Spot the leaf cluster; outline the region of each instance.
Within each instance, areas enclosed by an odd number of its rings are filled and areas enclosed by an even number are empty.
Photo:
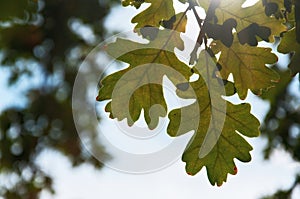
[[[260,41],[273,42],[276,37],[283,37],[277,51],[284,53],[293,53],[292,60],[289,66],[293,75],[299,73],[300,68],[299,63],[300,46],[298,42],[300,26],[298,2],[274,0],[264,0],[248,7],[243,7],[244,0],[231,1],[209,0],[198,1],[186,0],[179,0],[188,7],[184,13],[176,13],[171,0],[145,0],[150,6],[132,18],[132,23],[136,24],[135,31],[148,41],[147,45],[129,40],[119,39],[114,43],[108,45],[107,53],[117,60],[130,64],[127,68],[112,74],[102,80],[97,101],[109,100],[105,110],[110,113],[110,117],[120,120],[127,119],[128,125],[133,125],[138,119],[142,110],[148,127],[152,129],[156,127],[160,117],[164,117],[167,113],[170,120],[167,131],[170,136],[179,136],[192,130],[194,131],[194,135],[183,154],[182,159],[186,164],[186,170],[188,174],[195,175],[205,166],[211,185],[220,185],[227,180],[227,174],[236,174],[237,171],[234,158],[246,163],[252,159],[249,152],[253,149],[242,136],[255,137],[259,135],[259,122],[250,112],[250,104],[232,104],[221,96],[229,96],[237,93],[241,100],[246,98],[249,91],[260,96],[276,85],[280,78],[279,73],[269,67],[277,62],[277,57],[270,48],[257,46]],[[200,30],[187,64],[178,59],[174,49],[185,50],[185,44],[182,39],[182,34],[185,33],[188,20],[187,13],[193,13]],[[177,88],[176,94],[181,98],[197,100],[192,105],[169,111],[164,98],[162,86],[163,75],[168,77]],[[123,6],[131,5],[139,8],[144,1],[133,1],[123,0]],[[126,77],[131,71],[139,71],[139,66],[148,64],[147,69],[140,71],[138,75]],[[203,7],[206,12],[206,16],[202,18],[197,11],[196,7]],[[163,69],[160,64],[178,72],[180,76]],[[195,74],[199,75],[199,80],[192,82],[188,79]],[[159,105],[160,109],[155,111],[150,111],[155,105]],[[148,80],[155,74],[155,84]],[[223,92],[217,88],[221,85],[225,89]],[[199,53],[199,47],[204,49]],[[229,78],[232,73],[233,81]],[[217,125],[224,123],[221,128]],[[226,110],[219,108],[225,106]]]

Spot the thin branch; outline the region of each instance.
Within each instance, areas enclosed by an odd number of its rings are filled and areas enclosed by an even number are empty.
[[[207,42],[207,38],[205,34],[206,32],[206,28],[208,21],[211,21],[214,17],[215,10],[217,5],[219,4],[220,0],[217,0],[214,4],[210,4],[206,14],[207,14],[206,18],[204,20],[200,18],[197,11],[195,7],[196,5],[190,1],[188,2],[192,3],[193,6],[190,8],[192,9],[197,21],[200,28],[200,31],[197,39],[197,43],[196,43],[194,48],[191,54],[190,63],[191,64],[193,64],[197,59],[197,52],[199,48],[202,44],[204,42],[206,51],[208,49]]]

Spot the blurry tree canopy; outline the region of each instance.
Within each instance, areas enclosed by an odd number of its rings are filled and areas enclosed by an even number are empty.
[[[100,169],[101,163],[84,150],[79,140],[73,121],[71,103],[71,90],[79,64],[92,47],[102,40],[106,32],[103,26],[103,22],[114,1],[98,0],[1,0],[0,5],[0,43],[1,67],[8,69],[10,73],[9,83],[13,91],[15,84],[27,84],[25,107],[8,107],[0,114],[0,178],[6,180],[13,178],[11,183],[0,182],[0,195],[7,199],[37,199],[42,190],[55,191],[52,187],[52,179],[37,166],[36,158],[45,150],[55,150],[67,156],[74,166],[84,163],[89,163]],[[29,87],[31,79],[37,71],[41,84],[33,88]],[[103,152],[103,156],[109,158],[102,146],[98,143],[99,150]],[[84,26],[86,31],[77,31]]]
[[[295,161],[300,162],[300,93],[300,85],[290,75],[290,70],[281,70],[275,66],[274,69],[279,73],[281,77],[281,81],[277,84],[277,89],[273,89],[261,96],[263,100],[264,99],[270,101],[270,109],[265,118],[261,128],[262,135],[267,138],[267,145],[264,152],[265,159],[269,159],[273,151],[279,148],[281,148],[288,152]],[[293,185],[289,189],[285,190],[280,190],[273,195],[263,198],[266,199],[287,199],[291,198],[292,194],[296,187],[300,187],[300,172],[295,177]]]
[[[98,42],[103,40],[105,33],[103,26],[103,21],[114,1],[98,0],[0,0],[0,47],[1,67],[9,69],[10,73],[9,83],[12,87],[21,81],[29,81],[37,70],[43,83],[26,91],[26,107],[8,107],[0,114],[0,179],[7,179],[13,176],[16,180],[12,183],[6,183],[0,182],[0,196],[9,199],[37,199],[42,190],[54,191],[52,185],[52,178],[42,171],[37,165],[36,158],[45,150],[55,150],[67,156],[74,166],[84,163],[89,163],[99,168],[101,164],[82,148],[73,123],[71,104],[71,92],[78,65],[86,55]],[[300,131],[299,88],[292,87],[293,81],[288,70],[280,68],[272,67],[281,76],[281,80],[275,88],[262,95],[262,99],[269,100],[271,107],[261,128],[261,132],[269,140],[265,152],[265,157],[269,158],[273,150],[277,148],[283,148],[290,153],[295,161],[300,161]],[[272,16],[283,19],[283,15],[292,11],[287,9],[294,3],[294,8],[298,10],[295,17],[291,16],[291,21],[299,23],[299,4],[289,0],[262,0],[266,15]],[[295,178],[293,186],[287,190],[280,190],[272,196],[265,197],[271,199],[283,199],[291,197],[293,189],[300,185],[300,173]],[[256,36],[246,39],[242,35],[262,27],[257,25],[245,27],[240,37],[243,42],[253,46],[258,42]],[[162,26],[173,28],[169,23],[175,22],[171,14],[169,19],[154,22],[151,26]],[[123,6],[131,5],[139,9],[144,0],[123,0]],[[136,17],[139,28],[147,27],[148,20],[142,17]],[[299,52],[294,56],[293,67],[294,73],[299,72],[298,58]],[[215,18],[211,18],[210,30],[222,30],[223,26],[219,24],[213,24]],[[219,41],[223,36],[212,32],[207,36]],[[226,47],[231,45],[232,41],[221,40]],[[98,144],[99,150],[103,150],[103,156],[109,158],[102,146]],[[230,39],[234,24],[230,23],[229,35]],[[286,8],[287,13],[281,13],[279,6]],[[258,33],[262,40],[267,40],[267,36]],[[196,1],[180,0],[181,3],[192,3]],[[205,0],[203,5],[209,7]],[[299,32],[299,24],[295,29]],[[86,30],[81,32],[82,27]]]

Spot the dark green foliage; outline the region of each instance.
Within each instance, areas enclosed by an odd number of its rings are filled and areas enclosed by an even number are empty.
[[[295,13],[296,29],[296,39],[299,44],[300,44],[300,3],[299,1],[295,1]]]
[[[24,20],[26,21],[34,19],[38,9],[37,0],[9,0],[11,1],[6,0],[2,0],[1,2],[0,0],[0,21],[4,21],[21,20],[19,19]]]

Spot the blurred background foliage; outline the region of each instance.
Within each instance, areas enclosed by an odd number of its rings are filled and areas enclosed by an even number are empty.
[[[275,88],[271,89],[267,92],[262,95],[261,98],[269,101],[270,105],[270,109],[265,118],[261,128],[262,135],[267,138],[267,144],[264,151],[264,155],[265,159],[269,159],[273,151],[279,148],[283,148],[284,150],[288,152],[295,161],[300,162],[300,87],[299,82],[297,77],[291,77],[291,72],[287,69],[282,68],[276,65],[272,68],[277,71],[281,77],[280,81]],[[262,198],[264,199],[291,199],[292,194],[294,189],[298,186],[300,186],[300,172],[295,176],[293,185],[289,189],[285,190],[279,190],[273,195]]]
[[[32,199],[39,198],[40,191],[47,190],[54,193],[51,177],[42,171],[37,164],[36,159],[44,150],[54,150],[67,156],[74,166],[84,163],[89,163],[100,169],[101,164],[85,151],[79,140],[73,121],[71,105],[71,95],[72,87],[79,64],[89,51],[102,40],[106,33],[103,26],[103,22],[115,1],[97,0],[0,0],[0,41],[1,67],[10,71],[9,84],[12,90],[16,84],[29,84],[26,90],[26,103],[24,107],[15,106],[6,108],[0,115],[0,196],[9,199]],[[40,84],[30,87],[30,79],[34,77],[37,72]],[[99,143],[99,150],[103,152],[103,156],[109,158]]]
[[[37,72],[41,83],[26,90],[26,104],[23,108],[18,106],[7,107],[0,114],[0,196],[9,199],[32,199],[39,198],[40,191],[47,190],[54,193],[51,177],[42,171],[36,163],[36,158],[45,150],[55,150],[67,156],[74,166],[84,163],[89,163],[100,169],[101,164],[84,150],[79,141],[73,122],[71,103],[71,92],[78,65],[90,50],[99,42],[103,41],[106,31],[103,26],[103,22],[113,4],[118,1],[99,0],[0,0],[0,55],[1,67],[9,70],[10,76],[8,83],[13,87],[16,83],[23,84]],[[261,128],[263,136],[268,140],[265,152],[265,158],[268,159],[273,151],[278,148],[283,148],[290,153],[294,160],[300,161],[300,88],[294,85],[294,81],[290,76],[288,70],[273,67],[281,74],[281,80],[276,88],[263,95],[262,99],[269,100],[271,107]],[[294,178],[295,183],[287,190],[282,190],[264,199],[289,199],[293,190],[296,186],[300,186],[300,174]],[[103,156],[110,157],[99,143],[99,150],[103,150]]]

